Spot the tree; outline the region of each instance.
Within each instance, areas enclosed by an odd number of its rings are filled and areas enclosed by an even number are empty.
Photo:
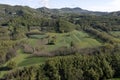
[[[56,38],[55,40],[55,38],[51,38],[49,39],[48,40],[48,45],[55,45]]]
[[[73,24],[67,21],[61,20],[59,20],[59,28],[60,32],[64,33],[65,32],[69,32],[75,30],[76,26]]]
[[[10,61],[7,65],[7,66],[9,69],[13,69],[16,68],[17,65],[15,61]]]
[[[112,78],[114,74],[114,70],[112,68],[109,64],[109,62],[107,62],[103,57],[102,63],[101,61],[101,65],[103,70],[104,76],[103,74],[103,79],[108,79]]]

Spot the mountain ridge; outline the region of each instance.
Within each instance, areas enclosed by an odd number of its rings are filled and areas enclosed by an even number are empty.
[[[109,13],[107,12],[91,11],[87,10],[77,7],[73,8],[64,7],[66,8],[55,9],[57,8],[53,9],[48,8],[44,7],[40,7],[42,8],[38,8],[35,10],[39,10],[37,11],[45,9],[46,10],[47,10],[52,13],[56,12],[59,13],[70,13],[83,14],[96,15],[107,15]]]
[[[9,14],[13,14],[18,13],[16,12],[22,10],[23,12],[31,14],[31,13],[35,13],[39,15],[40,13],[47,14],[45,15],[50,14],[57,14],[72,13],[76,14],[89,15],[95,15],[99,16],[108,15],[116,16],[120,16],[120,11],[110,12],[106,12],[96,11],[92,11],[84,9],[78,7],[72,8],[66,7],[58,9],[56,8],[50,9],[52,8],[43,7],[37,8],[35,9],[28,6],[24,6],[18,5],[13,6],[5,4],[0,4],[0,14],[5,14],[3,13],[7,14],[5,13]]]

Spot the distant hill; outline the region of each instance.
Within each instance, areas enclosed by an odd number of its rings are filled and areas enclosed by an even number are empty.
[[[41,7],[43,8],[39,8],[35,10],[40,11],[49,13],[54,14],[59,13],[57,14],[66,13],[70,13],[81,14],[94,15],[107,15],[109,13],[105,12],[96,12],[82,9],[78,7],[74,8],[68,8],[54,9],[50,9],[45,7]]]
[[[37,9],[31,8],[27,6],[21,6],[15,5],[17,6],[12,6],[8,5],[0,4],[0,20],[2,17],[6,17],[10,16],[8,17],[15,16],[22,16],[24,14],[34,15],[38,17],[39,15],[39,17],[50,16],[53,14],[57,15],[58,13],[59,15],[62,14],[71,13],[75,14],[79,14],[84,15],[82,14],[87,15],[94,15],[98,16],[107,15],[116,16],[120,16],[120,11],[116,12],[110,12],[112,13],[105,12],[91,11],[79,8],[80,7],[72,8],[66,8],[56,9],[52,9],[44,7],[38,8]]]
[[[108,15],[116,16],[120,16],[120,11],[116,11],[118,12],[112,12]]]
[[[4,5],[0,5],[0,12],[1,14],[12,15],[16,15],[14,14],[18,15],[22,15],[24,13],[30,13],[34,11],[35,11],[35,10],[26,6],[16,6]]]

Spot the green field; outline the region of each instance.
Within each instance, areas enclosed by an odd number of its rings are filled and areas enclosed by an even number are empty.
[[[15,61],[18,67],[28,66],[28,65],[41,64],[44,62],[45,62],[46,58],[44,57],[30,57],[30,54],[21,53],[23,52],[20,50],[19,49],[17,53],[18,54],[14,59],[13,57],[12,61]]]
[[[100,46],[101,44],[99,41],[93,38],[89,35],[86,33],[82,31],[75,31],[77,30],[67,33],[47,33],[44,35],[31,35],[34,36],[34,37],[29,38],[28,41],[31,45],[36,45],[36,46],[41,44],[36,43],[42,38],[42,39],[46,36],[54,37],[55,36],[56,37],[55,44],[56,45],[42,45],[42,46],[45,52],[46,51],[51,51],[59,48],[60,47],[65,46],[70,47],[70,43],[73,42],[77,44],[79,48],[80,46],[80,48],[93,47]]]
[[[33,57],[31,58],[27,58],[20,63],[19,64],[18,66],[21,66],[19,67],[24,66],[28,66],[36,64],[43,64],[47,58],[43,57]]]

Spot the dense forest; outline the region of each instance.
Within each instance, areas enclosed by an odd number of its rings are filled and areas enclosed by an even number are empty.
[[[107,80],[115,78],[120,78],[120,16],[120,12],[110,12],[112,13],[104,12],[96,12],[80,9],[82,8],[67,8],[55,9],[51,9],[44,7],[36,9],[31,8],[27,6],[18,6],[2,5],[1,3],[0,8],[0,80]]]

